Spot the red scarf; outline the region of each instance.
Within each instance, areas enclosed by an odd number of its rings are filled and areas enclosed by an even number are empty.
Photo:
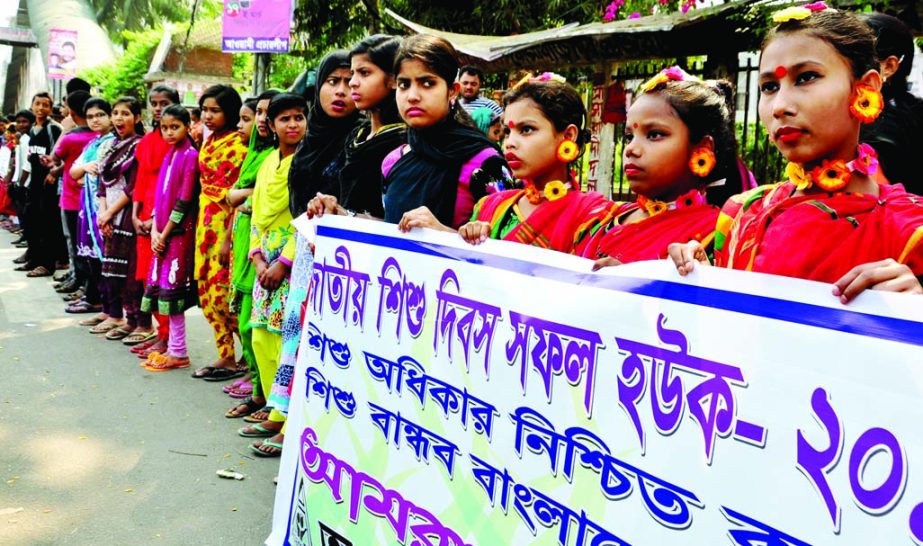
[[[578,190],[571,190],[563,197],[553,201],[544,201],[523,221],[502,239],[574,254],[579,229],[583,224],[603,217],[610,203],[607,199],[597,192],[585,193]],[[507,213],[514,213],[510,210],[525,194],[525,190],[509,190],[489,195],[481,201],[477,220],[490,223],[492,236],[499,232],[500,223]]]
[[[722,218],[729,221],[727,240],[720,248],[716,245],[716,265],[741,270],[748,270],[831,283],[835,282],[855,266],[890,258],[908,265],[917,276],[923,274],[923,248],[919,245],[923,235],[923,198],[909,194],[900,185],[880,184],[880,196],[847,193],[815,194],[791,197],[795,187],[790,181],[762,187],[729,200],[722,211]]]
[[[619,224],[620,220],[639,208],[638,203],[620,203],[613,207],[603,228],[598,230],[585,244],[582,255],[587,258],[596,259],[605,256],[609,256],[623,263],[667,258],[667,247],[673,242],[686,242],[695,239],[707,246],[711,244],[719,212],[719,208],[709,205],[699,205],[669,210],[633,223]]]

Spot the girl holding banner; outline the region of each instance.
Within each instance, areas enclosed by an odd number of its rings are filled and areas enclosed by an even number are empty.
[[[597,192],[585,193],[573,182],[569,165],[579,158],[590,136],[586,129],[586,110],[580,95],[567,84],[552,78],[541,78],[524,83],[514,88],[504,97],[505,157],[516,178],[523,181],[525,188],[499,191],[482,199],[475,208],[470,221],[458,230],[462,238],[472,244],[479,244],[488,238],[508,240],[572,254],[578,244],[581,225],[590,226],[601,220],[610,202]]]
[[[675,66],[664,70],[642,86],[627,115],[623,164],[632,192],[638,196],[637,202],[614,203],[602,225],[589,237],[581,253],[585,258],[598,259],[595,268],[631,262],[666,258],[669,244],[677,240],[696,240],[709,250],[720,208],[730,195],[742,190],[736,158],[737,147],[731,107],[728,103],[733,94],[730,82],[704,82]]]
[[[898,292],[923,293],[918,277],[923,273],[923,204],[899,185],[890,185],[879,168],[874,149],[859,142],[860,125],[875,120],[883,106],[874,35],[855,15],[827,8],[821,1],[807,6],[786,9],[773,16],[777,24],[763,46],[760,62],[760,117],[771,139],[789,162],[786,181],[757,188],[729,200],[719,217],[715,249],[715,265],[833,283],[832,293],[845,304],[867,288]],[[704,247],[698,240],[683,244],[672,244],[669,252],[681,275],[688,274],[697,264],[709,264]]]

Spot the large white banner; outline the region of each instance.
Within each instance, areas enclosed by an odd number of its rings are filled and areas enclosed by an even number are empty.
[[[910,544],[923,541],[923,471],[920,425],[923,421],[923,297],[867,292],[846,307],[830,294],[830,285],[705,267],[683,280],[667,262],[646,262],[593,273],[587,260],[504,242],[468,246],[455,235],[417,230],[404,236],[392,225],[345,218],[324,218],[317,229],[315,268],[294,384],[270,545],[546,545],[575,546],[687,544],[703,545]]]

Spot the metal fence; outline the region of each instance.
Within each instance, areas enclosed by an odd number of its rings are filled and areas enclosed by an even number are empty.
[[[748,56],[740,65],[736,73],[729,78],[735,83],[736,92],[735,101],[736,106],[735,119],[738,143],[738,153],[753,174],[759,185],[775,182],[781,178],[785,163],[775,147],[768,141],[765,130],[760,122],[757,112],[758,98],[758,62],[755,56]],[[666,66],[663,61],[655,61],[648,63],[641,63],[621,68],[614,74],[611,84],[622,84],[628,93],[628,104],[631,104],[631,95],[641,83],[654,76]],[[633,198],[621,167],[624,138],[624,123],[615,126],[615,146],[612,188],[612,199],[629,200]],[[704,63],[699,62],[684,69],[689,73],[701,77],[704,71]]]

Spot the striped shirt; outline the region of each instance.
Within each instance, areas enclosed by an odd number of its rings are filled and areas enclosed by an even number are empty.
[[[470,101],[462,97],[460,101],[461,106],[469,113],[475,109],[485,107],[493,111],[497,115],[501,115],[503,111],[502,107],[492,100],[478,96],[474,99]]]

